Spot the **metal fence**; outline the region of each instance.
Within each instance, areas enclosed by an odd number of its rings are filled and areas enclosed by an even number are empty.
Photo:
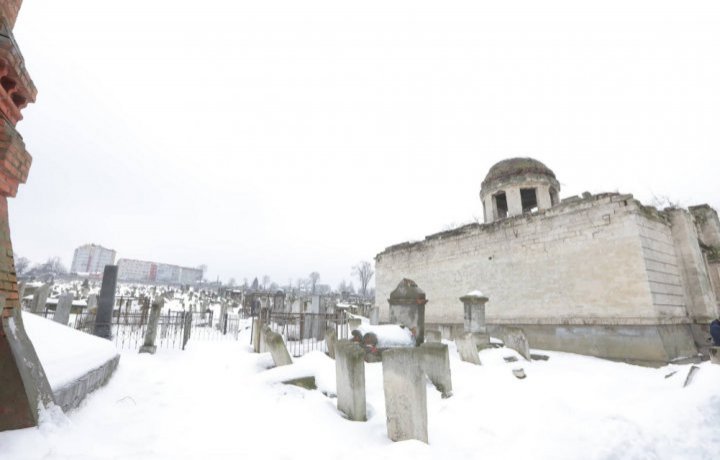
[[[203,313],[197,312],[171,311],[159,315],[155,345],[159,348],[177,348],[184,349],[190,339],[201,341],[212,340],[237,340],[240,328],[240,318],[237,314],[214,315],[211,311]],[[119,349],[138,349],[143,345],[149,317],[149,312],[132,312],[116,310],[113,314],[110,329],[112,334],[111,339]],[[95,327],[95,313],[84,312],[70,315],[69,327],[91,334]],[[46,311],[41,315],[49,319],[53,319],[54,311]]]
[[[317,351],[326,352],[325,334],[327,330],[335,330],[338,340],[349,338],[348,316],[343,312],[329,314],[319,313],[289,313],[266,311],[261,316],[261,324],[269,326],[271,330],[282,336],[291,355],[295,357],[299,357],[311,351]]]

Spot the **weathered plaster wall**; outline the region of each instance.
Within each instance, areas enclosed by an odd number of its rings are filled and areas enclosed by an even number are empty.
[[[458,297],[478,288],[490,298],[486,311],[488,324],[657,324],[659,319],[669,323],[685,321],[682,299],[677,299],[679,273],[671,264],[662,265],[649,283],[647,265],[654,263],[651,256],[669,262],[672,257],[669,231],[662,221],[642,213],[640,205],[628,195],[602,195],[560,205],[544,212],[512,218],[486,225],[473,225],[431,236],[420,242],[392,247],[377,256],[376,273],[376,301],[384,321],[388,318],[387,296],[402,277],[412,278],[427,294],[429,301],[426,312],[427,321],[437,323],[461,323],[463,309]],[[672,298],[660,312],[659,308],[669,294]]]

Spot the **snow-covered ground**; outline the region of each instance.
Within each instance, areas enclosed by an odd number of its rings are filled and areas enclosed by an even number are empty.
[[[342,418],[331,395],[335,392],[335,362],[317,351],[297,360],[292,367],[266,370],[272,362],[268,354],[251,354],[247,329],[237,342],[190,342],[186,351],[161,350],[155,356],[125,352],[113,380],[69,414],[48,413],[40,427],[0,433],[0,458],[5,459],[339,459],[475,459],[623,459],[632,458],[691,459],[716,458],[720,448],[720,366],[704,363],[690,386],[682,388],[689,365],[652,369],[563,353],[547,352],[550,361],[524,362],[513,350],[497,349],[481,351],[482,367],[461,362],[451,344],[451,361],[454,396],[445,400],[428,385],[429,445],[413,441],[392,443],[386,435],[381,363],[366,365],[369,422],[351,422]],[[319,389],[312,391],[276,383],[288,376],[315,373]],[[524,367],[528,378],[519,381],[510,372],[517,367]],[[504,356],[515,356],[522,361],[505,363]]]

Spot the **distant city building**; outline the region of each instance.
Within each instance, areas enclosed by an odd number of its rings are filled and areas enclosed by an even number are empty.
[[[192,268],[146,261],[130,259],[120,259],[118,262],[118,279],[122,281],[141,282],[152,282],[174,284],[195,284],[201,282],[205,271],[201,268]]]
[[[106,265],[113,265],[115,261],[117,251],[93,244],[86,244],[75,249],[71,268],[71,272],[76,273],[81,273],[98,274],[103,272]]]

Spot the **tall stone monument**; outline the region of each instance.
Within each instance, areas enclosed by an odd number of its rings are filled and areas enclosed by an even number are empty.
[[[32,159],[27,151],[22,137],[15,128],[18,121],[22,119],[21,110],[35,100],[37,91],[28,72],[12,32],[22,0],[0,0],[0,104],[0,210],[0,296],[4,298],[0,320],[0,431],[23,428],[37,425],[40,407],[53,402],[52,392],[33,346],[25,332],[21,315],[9,221],[7,199],[15,196],[20,183],[26,183]]]
[[[115,303],[115,297],[118,269],[118,265],[106,265],[104,271],[100,294],[99,297],[94,330],[93,334],[99,337],[110,339],[112,336],[112,316]]]

